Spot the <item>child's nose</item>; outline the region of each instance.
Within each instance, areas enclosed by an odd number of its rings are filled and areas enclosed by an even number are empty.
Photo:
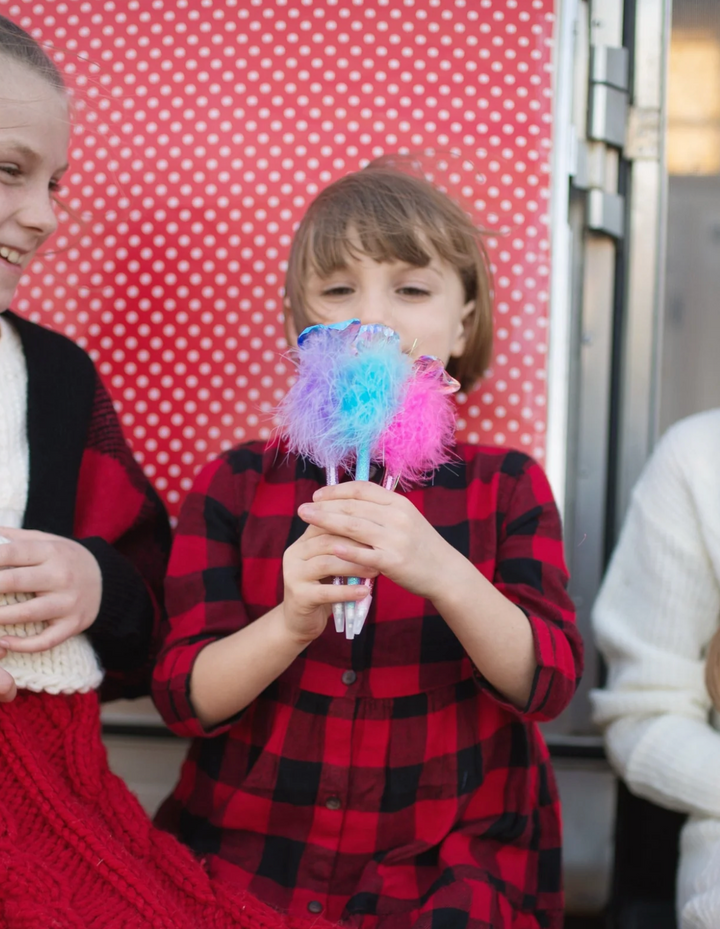
[[[365,324],[384,325],[393,328],[394,310],[392,302],[389,298],[383,295],[374,294],[368,301],[366,310],[363,314],[362,322]]]

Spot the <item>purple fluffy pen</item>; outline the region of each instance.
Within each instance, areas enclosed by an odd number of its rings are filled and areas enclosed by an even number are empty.
[[[361,325],[359,320],[353,319],[338,324],[310,326],[299,335],[296,353],[297,379],[277,409],[279,428],[291,451],[325,469],[327,485],[337,484],[339,466],[349,467],[354,450],[333,427],[339,416],[337,383],[341,369],[354,349],[353,344]],[[343,632],[345,624],[344,603],[333,603],[333,615],[336,631]],[[343,584],[343,578],[336,577],[333,584]]]

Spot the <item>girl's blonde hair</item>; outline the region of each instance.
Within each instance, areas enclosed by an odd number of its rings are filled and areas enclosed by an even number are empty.
[[[706,657],[705,675],[706,685],[715,709],[720,713],[720,627],[714,635],[709,644]]]
[[[466,323],[466,347],[461,357],[449,359],[448,370],[468,391],[482,375],[490,362],[493,330],[489,260],[479,231],[459,205],[423,178],[406,173],[385,162],[374,162],[361,171],[345,176],[324,189],[310,205],[294,237],[289,258],[285,289],[286,299],[298,331],[311,324],[306,311],[305,283],[311,270],[323,278],[346,266],[348,260],[357,257],[357,242],[363,254],[379,262],[396,260],[420,267],[426,266],[432,259],[432,252],[456,270],[463,284],[466,301],[475,300],[475,307]]]

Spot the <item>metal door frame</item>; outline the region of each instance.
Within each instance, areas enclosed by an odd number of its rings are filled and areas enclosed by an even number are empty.
[[[671,0],[558,0],[556,35],[553,187],[551,198],[552,271],[548,395],[547,471],[564,518],[566,550],[579,625],[587,646],[586,673],[575,700],[559,720],[547,727],[548,740],[557,744],[600,746],[590,722],[589,691],[600,682],[600,668],[590,629],[590,610],[633,487],[657,437],[657,382],[660,360],[660,312],[663,284],[666,196],[664,145],[666,67],[670,27]],[[607,64],[625,59],[629,65],[626,90]],[[625,119],[619,119],[619,107],[625,107]]]

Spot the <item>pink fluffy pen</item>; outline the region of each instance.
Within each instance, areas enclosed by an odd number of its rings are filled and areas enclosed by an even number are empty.
[[[406,382],[399,410],[373,450],[373,460],[385,465],[383,487],[393,491],[399,484],[404,490],[420,483],[441,465],[451,461],[456,422],[455,407],[452,396],[459,388],[459,382],[447,373],[441,361],[433,356],[420,356],[413,365],[413,376]],[[372,579],[366,579],[364,583],[369,590],[366,598],[348,606],[354,634],[358,634],[362,629],[372,602]]]

